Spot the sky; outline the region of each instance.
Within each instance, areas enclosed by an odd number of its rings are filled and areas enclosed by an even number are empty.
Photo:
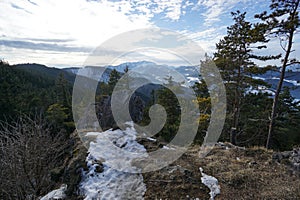
[[[183,64],[183,62],[174,62],[172,52],[180,52],[180,56],[184,57],[194,52],[189,46],[181,43],[178,36],[175,43],[168,34],[159,50],[155,49],[145,50],[146,41],[153,41],[158,36],[148,35],[149,30],[168,30],[194,42],[210,55],[215,51],[215,45],[226,33],[226,27],[234,23],[229,12],[239,10],[247,12],[247,20],[255,22],[253,18],[254,14],[260,13],[264,10],[268,10],[269,1],[261,0],[256,1],[250,0],[0,0],[0,59],[4,59],[11,64],[24,63],[39,63],[54,67],[71,67],[84,66],[89,57],[95,53],[95,49],[102,49],[101,54],[106,57],[97,63],[101,65],[107,62],[116,63],[144,60],[150,60],[154,57],[159,58],[159,62],[166,64]],[[281,51],[279,41],[274,41],[271,45],[270,53]],[[130,45],[131,49],[145,48],[134,54],[129,53],[121,58],[117,53],[123,54],[130,49],[125,45]],[[294,43],[295,50],[300,48],[298,35]],[[131,34],[130,31],[143,30],[145,34]],[[117,40],[126,34],[130,36],[123,41]],[[164,49],[165,43],[172,43],[171,47]],[[142,46],[136,45],[138,40],[144,41]],[[114,45],[103,45],[111,42],[115,40]]]

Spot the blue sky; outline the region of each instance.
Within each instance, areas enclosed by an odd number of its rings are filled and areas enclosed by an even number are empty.
[[[215,45],[226,33],[226,27],[233,23],[229,12],[238,10],[246,11],[248,20],[253,21],[254,14],[259,13],[263,10],[268,10],[269,1],[260,0],[256,1],[250,0],[58,0],[1,0],[0,5],[0,58],[4,59],[12,64],[21,63],[41,63],[49,66],[62,67],[82,66],[87,58],[93,51],[96,48],[111,38],[119,34],[138,29],[145,28],[153,28],[168,29],[179,33],[191,39],[203,48],[204,51],[212,54],[215,49]],[[278,42],[274,41],[272,45],[272,51],[280,51],[280,47]],[[148,59],[144,56],[138,57],[131,59],[119,61],[134,61]],[[295,48],[298,49],[299,45],[299,36],[295,42]],[[106,49],[106,53],[110,51],[110,49]],[[168,56],[165,56],[167,64]],[[113,55],[109,58],[113,59]]]

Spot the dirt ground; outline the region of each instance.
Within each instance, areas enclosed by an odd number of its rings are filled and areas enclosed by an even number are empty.
[[[210,191],[205,185],[201,183],[201,174],[198,167],[202,167],[205,173],[218,179],[219,184],[221,188],[221,193],[215,197],[216,200],[227,199],[231,200],[256,199],[288,199],[295,200],[300,199],[300,177],[292,172],[285,164],[280,164],[272,160],[272,156],[274,152],[260,147],[246,148],[239,148],[229,144],[219,144],[204,158],[200,159],[198,155],[199,146],[193,146],[179,159],[169,166],[157,171],[142,174],[147,188],[145,199],[210,199]],[[143,142],[149,151],[155,150],[162,144],[147,142]]]

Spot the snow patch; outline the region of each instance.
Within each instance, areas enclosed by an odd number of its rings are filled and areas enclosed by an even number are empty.
[[[300,106],[300,99],[294,99],[292,103],[294,103],[298,105],[296,106]]]
[[[265,78],[257,76],[253,76],[252,78],[258,80],[267,80]]]
[[[199,78],[195,77],[187,77],[188,81],[191,82],[199,82]]]
[[[266,93],[273,96],[275,95],[275,92],[269,89],[264,86],[258,86],[257,89],[255,89],[251,86],[246,92],[246,94],[250,94],[251,92],[251,94]]]
[[[210,200],[214,200],[214,197],[219,194],[220,194],[220,186],[218,184],[218,180],[214,177],[208,175],[204,173],[202,168],[200,167],[199,169],[201,173],[202,176],[201,181],[203,184],[207,186],[210,190]]]
[[[156,141],[158,141],[156,139],[149,137],[147,137],[147,140],[155,142]]]
[[[136,132],[133,126],[133,123],[129,123],[129,127],[124,130],[116,130],[112,131],[111,129],[102,133],[94,132],[87,133],[87,135],[92,135],[97,136],[96,141],[90,143],[89,153],[86,159],[89,170],[83,173],[83,178],[80,184],[80,192],[85,196],[85,200],[100,199],[143,199],[144,194],[146,191],[146,187],[143,181],[143,176],[139,172],[137,168],[131,165],[133,160],[140,157],[140,153],[146,156],[146,150],[143,146],[136,142]],[[116,149],[123,150],[129,153],[123,154],[116,153]],[[118,165],[118,170],[110,166]],[[99,161],[103,161],[100,167]],[[102,168],[101,172],[99,172],[99,168]],[[115,149],[111,147],[115,145]]]
[[[67,188],[67,185],[66,184],[62,184],[62,186],[58,189],[54,190],[50,192],[46,195],[39,199],[42,200],[49,200],[64,199],[66,198],[65,192]]]
[[[167,146],[163,146],[162,149],[171,150],[175,150],[175,148]]]
[[[295,80],[284,79],[284,83],[285,82],[295,85],[293,86],[300,86],[300,82],[299,82]],[[280,80],[280,78],[276,77],[272,77],[273,80]]]

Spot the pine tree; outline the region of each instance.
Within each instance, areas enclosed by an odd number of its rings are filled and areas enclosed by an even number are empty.
[[[263,73],[269,68],[260,68],[254,63],[253,59],[260,60],[268,60],[277,58],[277,56],[258,56],[253,53],[253,49],[262,49],[267,47],[263,43],[268,42],[260,30],[254,28],[252,24],[245,19],[246,13],[242,13],[238,11],[236,12],[232,12],[233,19],[235,23],[231,26],[227,28],[227,34],[216,46],[218,51],[214,54],[215,58],[215,63],[220,70],[226,85],[228,101],[229,119],[231,134],[231,142],[235,144],[235,137],[238,132],[241,132],[240,121],[241,108],[244,95],[253,85],[265,84],[264,82],[256,80],[252,78],[253,74]],[[263,44],[263,45],[254,46],[258,44]]]
[[[283,89],[279,96],[278,101],[277,112],[276,125],[274,128],[274,133],[272,137],[272,147],[276,149],[283,150],[290,150],[295,146],[293,145],[299,144],[299,140],[300,116],[300,111],[299,107],[292,96],[288,87],[283,87]]]
[[[113,69],[110,74],[108,83],[110,90],[110,94],[111,94],[115,86],[121,77],[120,73],[115,69]]]
[[[208,126],[210,121],[211,113],[211,99],[207,85],[205,81],[202,77],[203,76],[199,75],[200,81],[195,83],[192,88],[194,91],[196,95],[197,99],[196,103],[198,104],[200,115],[198,121],[198,131],[194,141],[196,143],[202,143],[207,131]],[[213,59],[206,54],[205,55],[205,59],[200,61],[201,65],[204,69],[209,67],[209,63],[213,62]]]
[[[177,95],[181,93],[183,93],[181,84],[174,81],[173,80],[172,76],[166,78],[167,82],[164,87],[163,87],[156,92],[157,98],[155,103],[159,104],[159,105],[163,106],[166,111],[167,115],[167,118],[166,123],[164,127],[160,133],[160,136],[166,141],[171,141],[176,134],[178,130],[180,122],[181,110],[178,99],[177,98],[173,91],[176,91]],[[169,89],[168,88],[172,88],[172,91]]]
[[[270,7],[272,12],[268,15],[266,11],[254,17],[261,19],[263,22],[256,25],[262,30],[264,30],[266,35],[270,37],[278,37],[280,40],[280,44],[284,52],[284,57],[282,61],[281,68],[281,73],[273,101],[273,104],[270,119],[269,129],[268,134],[268,138],[266,143],[266,147],[269,148],[270,146],[270,142],[274,129],[275,121],[277,114],[277,109],[279,97],[282,88],[283,82],[285,75],[286,67],[296,62],[296,59],[291,59],[290,55],[292,51],[294,36],[300,24],[298,11],[299,5],[300,0],[272,0]]]
[[[69,89],[70,89],[68,81],[65,78],[63,72],[62,74],[61,72],[56,80],[56,84],[55,82],[57,93],[57,103],[59,103],[64,106],[70,109],[71,107],[71,93]]]

